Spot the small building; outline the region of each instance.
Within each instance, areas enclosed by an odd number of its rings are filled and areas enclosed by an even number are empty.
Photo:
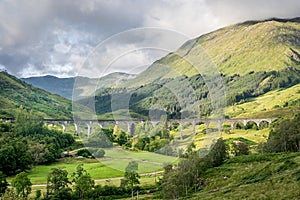
[[[61,153],[61,157],[64,158],[65,157],[69,157],[69,152],[67,151],[65,151]]]

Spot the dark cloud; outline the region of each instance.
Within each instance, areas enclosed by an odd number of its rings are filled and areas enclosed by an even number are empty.
[[[20,2],[16,0],[9,0],[0,3],[0,47],[2,47],[0,64],[5,65],[8,71],[19,76],[26,76],[37,75],[45,73],[52,73],[61,77],[61,71],[67,70],[57,70],[60,66],[70,70],[70,75],[73,75],[76,65],[79,65],[93,48],[100,42],[109,36],[128,29],[142,26],[141,13],[141,9],[145,8],[146,4],[141,1],[75,1],[67,0],[63,1],[57,0],[47,0],[43,1],[35,0],[29,0],[25,2]],[[70,69],[71,64],[74,70]],[[48,69],[52,67],[56,70]]]
[[[135,0],[115,0],[111,1],[99,0],[82,1],[78,0],[29,0],[25,1],[11,0],[1,0],[0,5],[0,64],[6,67],[8,71],[18,76],[27,76],[49,74],[60,76],[72,76],[76,74],[87,57],[99,43],[113,35],[126,30],[139,27],[148,26],[171,29],[192,37],[208,32],[227,25],[247,20],[268,18],[273,17],[289,18],[300,16],[300,1],[296,0],[238,0],[163,0],[159,1]],[[117,55],[131,45],[134,49],[136,43],[143,44],[143,40],[150,42],[152,46],[167,45],[173,48],[169,38],[164,35],[156,35],[138,34],[133,37],[123,38],[111,43],[106,52],[108,57]],[[120,70],[123,64],[123,71],[130,71],[134,68],[147,65],[164,54],[151,51],[136,51],[115,64],[116,70]],[[85,75],[93,75],[93,72],[86,71]]]

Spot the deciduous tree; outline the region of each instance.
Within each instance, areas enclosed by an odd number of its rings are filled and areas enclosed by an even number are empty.
[[[264,145],[263,151],[266,152],[299,152],[300,150],[300,113],[292,118],[286,119],[279,119],[277,122],[273,123],[271,129],[267,143]]]
[[[17,195],[23,197],[23,198],[27,198],[27,197],[31,192],[31,188],[32,184],[29,178],[28,177],[27,173],[23,172],[17,174],[15,178],[12,183],[12,186],[15,187]]]
[[[79,164],[76,169],[76,173],[73,174],[73,181],[75,184],[75,191],[79,197],[81,199],[85,199],[89,197],[88,195],[91,193],[95,184],[93,179],[92,181],[90,174],[83,168],[83,164]]]
[[[71,190],[68,186],[68,185],[70,182],[68,178],[68,172],[65,170],[60,169],[56,168],[51,168],[52,172],[50,172],[47,178],[47,197],[53,195],[53,196],[62,195],[67,196],[70,190]]]
[[[139,184],[140,183],[139,180],[140,177],[137,171],[138,171],[138,163],[135,161],[131,161],[131,163],[130,161],[125,169],[124,179],[125,183],[126,183],[130,186],[132,193],[132,197],[133,195],[134,186]]]

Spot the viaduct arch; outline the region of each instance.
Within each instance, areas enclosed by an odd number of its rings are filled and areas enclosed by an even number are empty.
[[[169,119],[167,122],[169,129],[173,123],[178,123],[180,127],[180,138],[182,139],[183,128],[183,124],[188,123],[192,124],[193,128],[193,134],[196,134],[196,124],[202,123],[205,124],[206,129],[206,133],[208,133],[209,123],[218,123],[218,130],[221,131],[223,123],[229,123],[232,131],[235,123],[239,122],[246,126],[248,122],[253,122],[259,127],[262,122],[268,122],[269,124],[277,118],[237,118],[235,119]],[[65,132],[69,123],[74,123],[75,130],[75,134],[79,134],[79,125],[84,123],[87,127],[87,136],[91,135],[92,129],[94,123],[98,123],[102,129],[108,124],[111,123],[117,125],[121,123],[127,124],[127,131],[130,135],[134,135],[134,131],[136,124],[141,123],[145,123],[145,120],[121,120],[123,119],[117,120],[77,120],[79,121],[60,119],[44,119],[43,122],[49,124],[61,124],[63,132]],[[9,118],[3,118],[2,121],[5,122],[9,121],[13,123],[15,119]],[[154,127],[161,121],[157,120],[153,120],[149,122],[151,122]]]

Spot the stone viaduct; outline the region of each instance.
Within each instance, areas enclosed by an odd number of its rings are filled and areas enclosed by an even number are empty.
[[[211,123],[217,123],[219,132],[220,130],[221,132],[223,123],[229,123],[232,131],[234,128],[236,123],[241,123],[245,126],[250,122],[254,122],[259,128],[262,122],[266,122],[269,124],[277,118],[238,118],[234,119],[169,119],[167,122],[169,128],[174,123],[178,123],[180,128],[180,135],[182,139],[183,124],[189,123],[193,125],[193,133],[196,134],[196,124],[205,124],[206,129],[206,133],[208,133],[209,125]],[[55,119],[43,119],[44,123],[51,124],[61,124],[63,131],[66,131],[67,124],[73,123],[75,127],[75,134],[79,134],[79,125],[84,123],[87,127],[87,135],[89,136],[92,132],[92,128],[93,124],[98,123],[102,129],[105,126],[110,123],[117,125],[121,123],[127,124],[127,131],[130,135],[134,135],[134,128],[136,124],[141,123],[145,123],[145,120],[126,120],[122,119],[118,120],[79,120],[73,121],[75,120]],[[150,123],[155,127],[160,121],[158,120],[151,120]],[[7,119],[2,119],[2,121],[9,121],[14,122],[14,119],[5,118]]]

